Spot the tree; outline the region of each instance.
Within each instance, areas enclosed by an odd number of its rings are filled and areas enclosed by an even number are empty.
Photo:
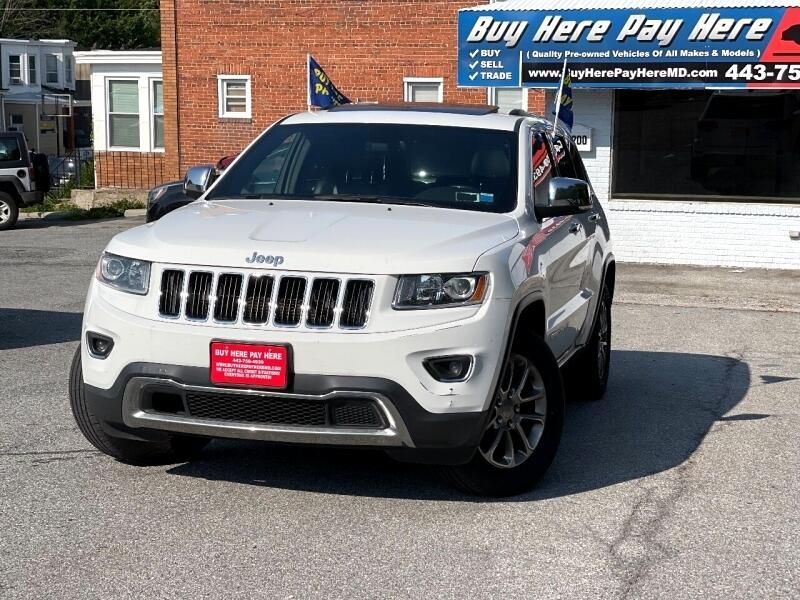
[[[104,49],[119,50],[160,47],[160,17],[158,9],[158,0],[0,0],[3,4],[0,13],[0,36],[14,38],[65,38],[77,41],[79,49]]]

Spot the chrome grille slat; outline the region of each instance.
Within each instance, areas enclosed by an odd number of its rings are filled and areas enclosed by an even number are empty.
[[[260,273],[247,270],[232,272],[225,270],[186,270],[166,267],[161,274],[161,285],[157,303],[158,315],[166,319],[181,319],[229,325],[238,323],[247,326],[280,327],[304,327],[310,329],[360,329],[365,327],[368,321],[375,288],[374,280],[336,276],[318,276],[290,273]]]
[[[312,327],[327,328],[332,326],[334,321],[336,304],[338,299],[340,282],[336,279],[320,278],[313,281],[310,294],[308,314],[306,322],[307,326]]]
[[[264,324],[268,322],[270,313],[270,304],[274,282],[273,276],[255,276],[251,275],[248,280],[248,285],[245,294],[245,303],[243,311],[243,323]]]
[[[183,287],[184,272],[179,270],[164,270],[162,277],[159,301],[159,314],[163,316],[174,318],[180,316],[181,302],[181,294]]]
[[[281,326],[299,326],[302,316],[303,300],[305,295],[306,287],[306,279],[301,277],[291,276],[286,276],[281,278],[279,285],[274,320],[275,324]]]
[[[216,295],[217,301],[215,305],[214,315],[214,319],[219,322],[235,322],[238,317],[239,300],[241,295],[243,276],[240,274],[224,273],[219,275]]]
[[[185,314],[188,319],[199,320],[206,320],[209,315],[211,292],[214,277],[213,273],[204,271],[195,271],[190,274],[187,291],[187,297]]]
[[[369,311],[371,304],[374,287],[374,282],[367,280],[353,279],[348,282],[344,293],[343,306],[339,324],[341,328],[352,329],[359,329],[364,327],[369,317]]]

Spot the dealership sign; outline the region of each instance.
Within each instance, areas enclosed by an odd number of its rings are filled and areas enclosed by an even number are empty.
[[[575,10],[553,11],[518,11],[487,8],[483,10],[463,10],[458,13],[458,85],[469,87],[557,87],[565,58],[575,87],[616,88],[668,87],[681,88],[723,87],[727,88],[800,87],[800,8],[666,9]]]

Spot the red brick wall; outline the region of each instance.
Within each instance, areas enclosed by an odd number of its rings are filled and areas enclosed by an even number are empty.
[[[269,124],[280,117],[306,108],[306,52],[312,53],[341,91],[355,101],[403,101],[403,77],[443,77],[445,102],[487,103],[486,89],[458,89],[456,85],[457,9],[477,3],[461,0],[161,0],[161,13],[166,135],[167,168],[183,171],[192,164],[214,162],[224,155],[238,152]],[[219,119],[217,101],[217,74],[250,74],[252,91],[252,120]],[[530,110],[542,110],[543,93],[531,90]]]
[[[110,187],[130,189],[148,189],[154,186],[176,178],[165,165],[165,153],[120,152],[110,151],[108,152],[96,152],[94,156],[97,187]]]

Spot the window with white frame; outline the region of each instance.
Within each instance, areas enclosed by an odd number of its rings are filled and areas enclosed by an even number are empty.
[[[73,81],[73,60],[71,56],[64,56],[65,74],[65,80],[67,84],[71,84]]]
[[[438,103],[443,102],[443,78],[404,78],[404,100],[407,102],[415,102]]]
[[[28,83],[34,86],[37,82],[37,59],[36,55],[28,55]]]
[[[109,143],[109,147],[124,148],[140,148],[140,136],[139,93],[138,80],[109,80],[107,91],[107,116]]]
[[[489,88],[489,96],[488,100],[489,104],[498,106],[498,112],[502,114],[507,114],[514,109],[528,110],[528,93],[526,88]]]
[[[224,118],[251,118],[251,83],[250,76],[240,75],[218,75],[218,103],[219,117]]]
[[[45,57],[45,83],[50,84],[59,84],[58,69],[58,59],[57,55],[51,54],[47,54]]]
[[[151,86],[151,103],[152,125],[152,145],[154,149],[164,149],[164,121],[163,98],[163,80],[153,80]]]
[[[9,55],[9,81],[11,85],[19,85],[23,84],[21,55]]]

